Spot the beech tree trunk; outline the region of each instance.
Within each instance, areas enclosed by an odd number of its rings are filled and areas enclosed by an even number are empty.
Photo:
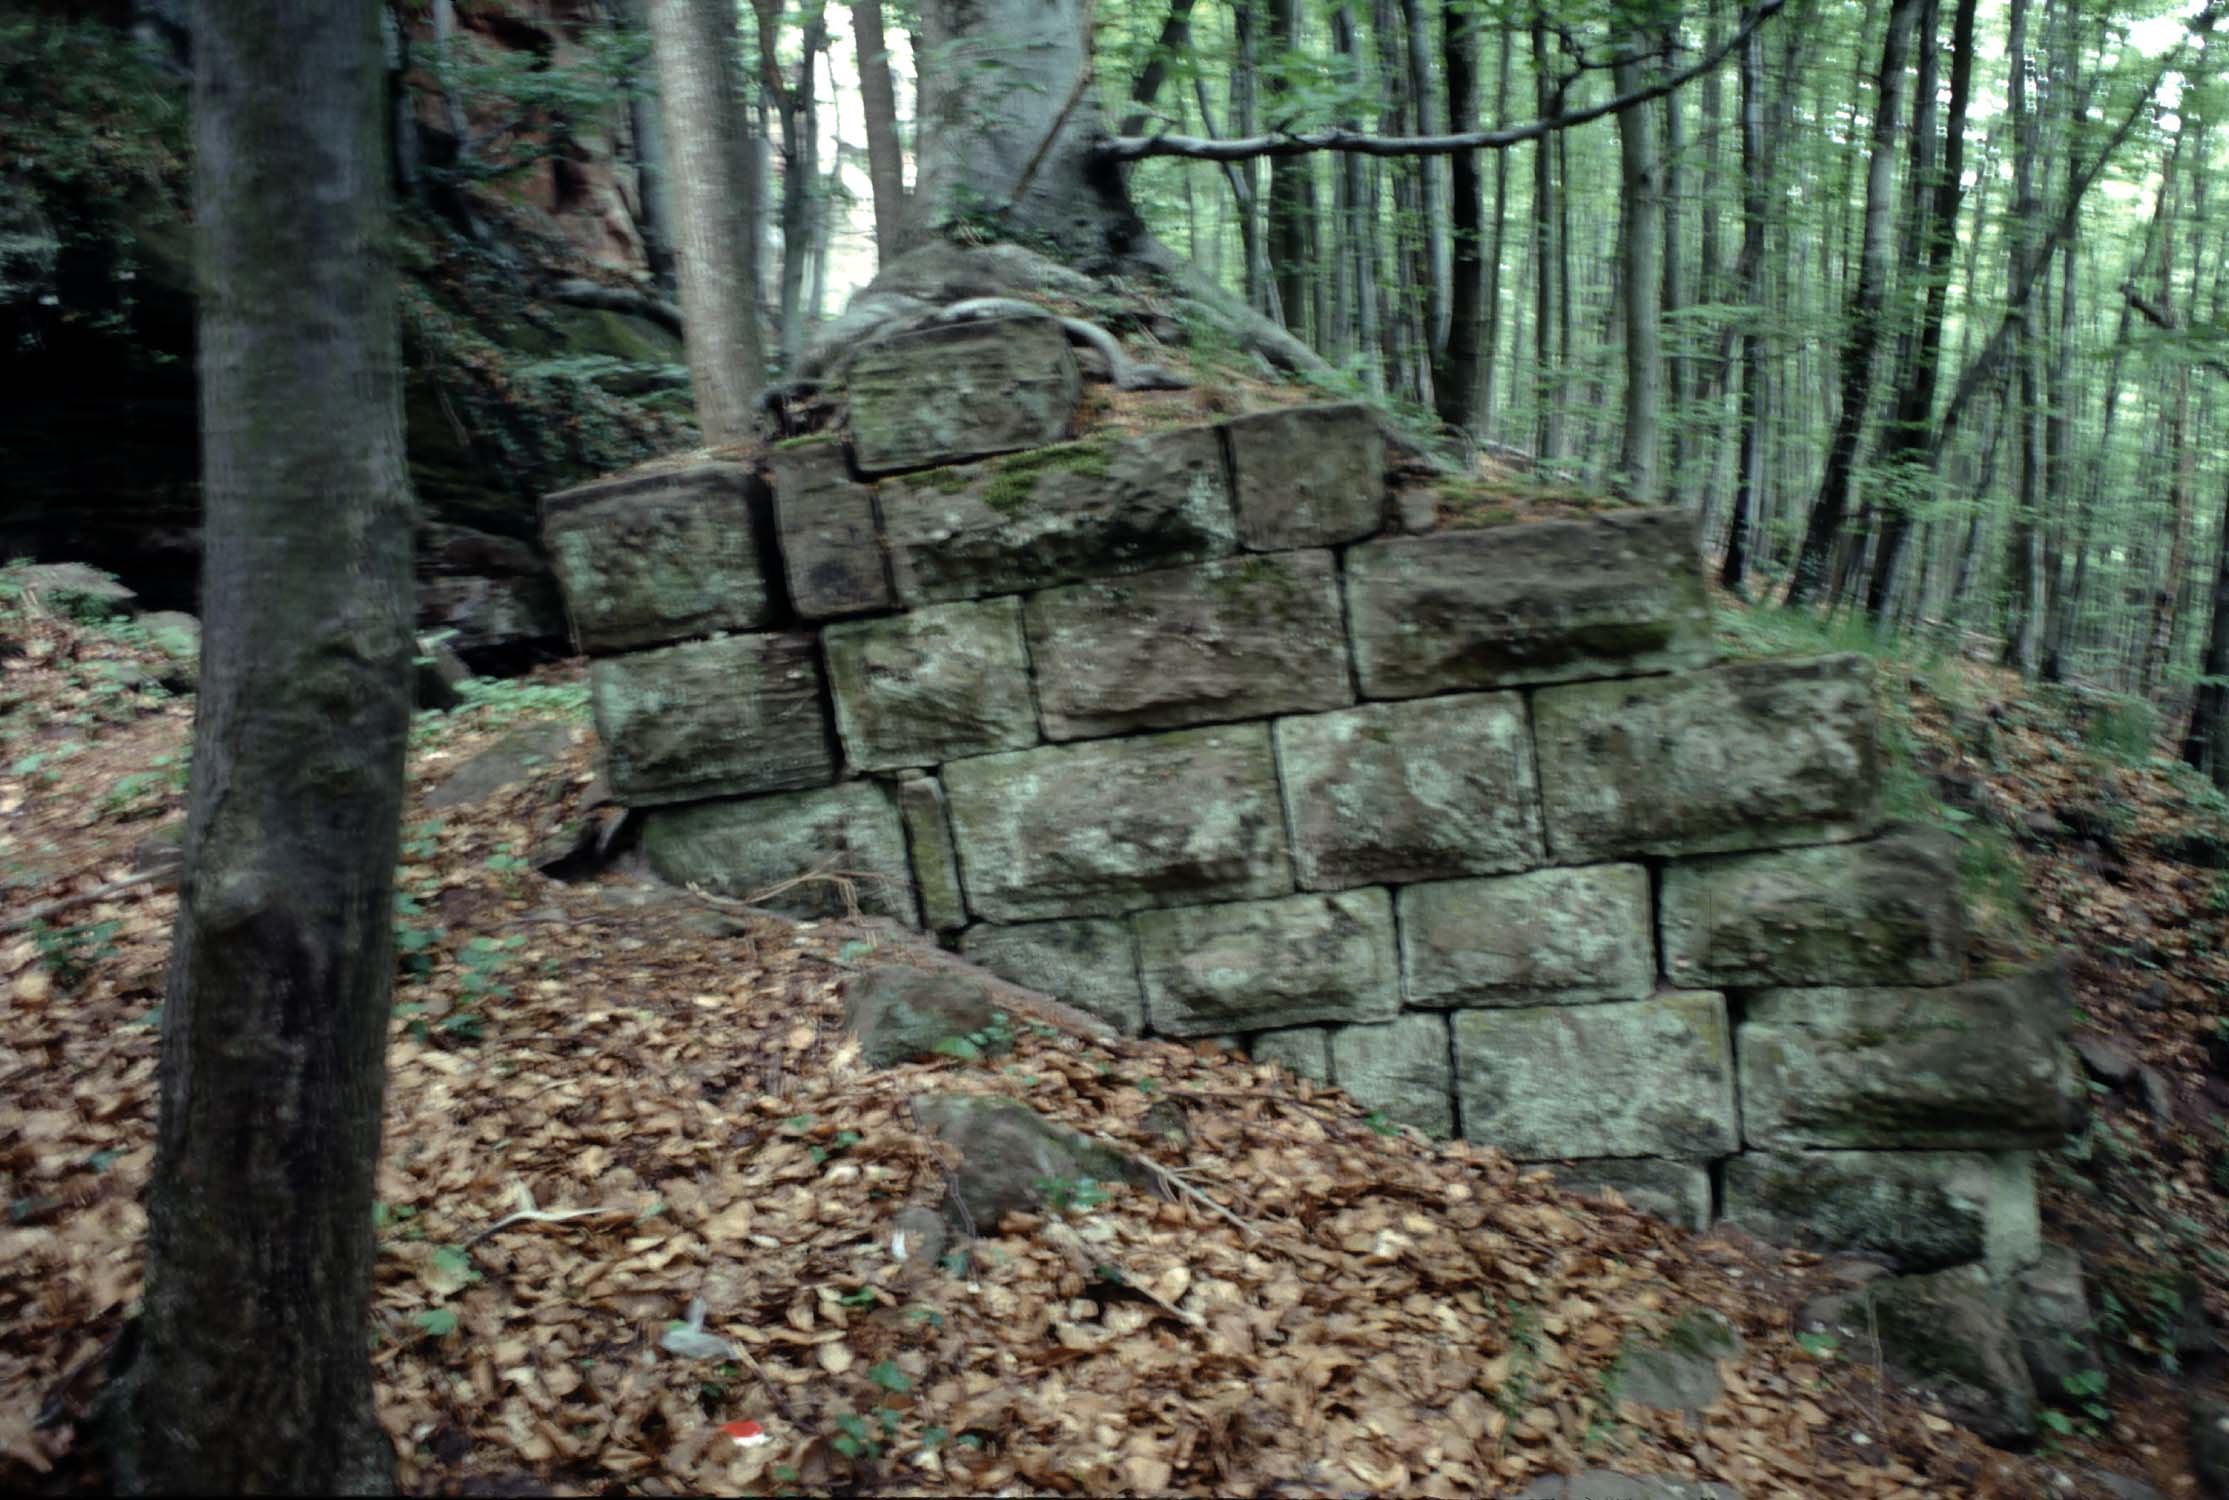
[[[850,9],[860,82],[879,263],[887,263],[898,254],[905,206],[902,157],[897,131],[895,99],[885,37],[881,0],[853,0]]]
[[[1746,582],[1757,524],[1764,468],[1762,409],[1764,375],[1763,342],[1765,262],[1764,237],[1768,205],[1763,120],[1763,52],[1761,40],[1753,34],[1741,43],[1739,70],[1739,128],[1742,177],[1743,241],[1738,264],[1744,306],[1738,379],[1738,450],[1736,491],[1720,575],[1721,585],[1738,593]]]
[[[1660,330],[1661,162],[1657,153],[1653,104],[1644,104],[1622,110],[1617,116],[1622,179],[1621,276],[1623,283],[1625,374],[1624,416],[1618,487],[1625,498],[1638,505],[1654,504],[1659,490],[1658,451],[1663,379]],[[1615,86],[1620,95],[1637,91],[1644,84],[1639,38],[1629,38],[1612,69]]]
[[[330,1494],[392,1491],[394,1452],[374,1414],[367,1319],[392,972],[392,891],[410,713],[413,507],[405,478],[377,7],[203,0],[194,31],[194,214],[202,259],[197,306],[204,491],[204,639],[182,883],[163,1015],[156,1156],[149,1188],[145,1307],[106,1402],[113,1479],[124,1492]]]
[[[757,277],[757,174],[747,143],[736,52],[734,7],[720,0],[647,0],[670,162],[677,276],[698,425],[708,444],[744,442],[751,434],[750,401],[766,380],[766,365],[753,303]]]
[[[1447,331],[1435,369],[1434,394],[1438,417],[1446,426],[1470,432],[1477,429],[1482,305],[1485,279],[1482,186],[1477,153],[1464,152],[1451,157],[1452,258]],[[1447,84],[1449,132],[1458,133],[1477,129],[1478,26],[1465,0],[1446,0],[1443,12],[1443,50]]]

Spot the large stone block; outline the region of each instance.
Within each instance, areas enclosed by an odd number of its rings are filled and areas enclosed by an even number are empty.
[[[1607,1190],[1615,1192],[1632,1208],[1694,1231],[1708,1228],[1712,1214],[1712,1193],[1708,1169],[1704,1164],[1659,1158],[1641,1157],[1633,1158],[1605,1158],[1558,1163],[1551,1171],[1555,1183],[1580,1196],[1599,1197]]]
[[[1324,1022],[1385,1020],[1399,1011],[1400,996],[1391,898],[1382,888],[1143,912],[1135,918],[1149,1026],[1165,1036],[1196,1036]]]
[[[1338,588],[1330,553],[1313,551],[1243,558],[1077,583],[1032,594],[1027,603],[1027,629],[1048,738],[1060,740],[1334,707],[1354,701]]]
[[[599,660],[590,669],[592,708],[614,795],[622,803],[639,806],[825,784],[836,776],[836,758],[826,722],[819,663],[810,634],[774,633],[717,638]]]
[[[1899,1271],[1923,1271],[1978,1260],[2007,1273],[2034,1260],[2041,1250],[2041,1232],[2030,1153],[1809,1151],[1794,1153],[1744,1153],[1726,1162],[1724,1217],[1771,1242],[1827,1251],[1863,1251],[1887,1257]]]
[[[781,556],[792,603],[800,617],[817,620],[889,609],[896,604],[877,524],[873,488],[851,479],[842,441],[831,435],[793,440],[774,446],[770,459],[774,477],[774,505]]]
[[[1650,890],[1647,870],[1633,863],[1548,869],[1506,877],[1428,883],[1404,888],[1399,894],[1403,965],[1408,1004],[1432,1007],[1524,1007],[1646,997],[1654,987],[1655,951],[1650,929]]]
[[[1445,1137],[1455,1129],[1451,1052],[1446,1018],[1431,1014],[1404,1014],[1382,1024],[1346,1026],[1332,1033],[1330,1045],[1332,1079],[1352,1098],[1397,1122],[1412,1125],[1430,1134]]]
[[[1019,599],[938,605],[899,615],[828,626],[822,633],[837,723],[847,762],[861,771],[931,765],[948,760],[1036,744],[1038,737]]]
[[[708,462],[616,476],[549,495],[542,501],[542,536],[581,650],[593,654],[622,651],[765,624],[775,613],[752,520],[747,465]]]
[[[1145,1027],[1134,935],[1127,920],[1074,919],[1008,925],[977,923],[960,938],[963,956],[1011,982],[1047,993],[1107,1021],[1125,1035],[1139,1035]]]
[[[1175,902],[1263,897],[1293,888],[1266,725],[1254,724],[1004,753],[948,763],[941,773],[950,801],[968,903],[976,914],[999,922],[1076,915],[1112,915]]]
[[[1750,999],[1739,1035],[1744,1139],[1754,1148],[2018,1149],[2056,1145],[2068,1125],[2071,1091],[2062,1042],[2072,1011],[2063,970],[2054,964],[2014,978],[1977,981],[1945,988],[1787,989],[1760,991]]]
[[[1212,429],[1190,429],[1123,438],[1098,438],[879,484],[877,493],[899,597],[911,604],[1023,591],[1080,579],[1213,559],[1236,551],[1236,532],[1221,452]]]
[[[1464,1137],[1497,1147],[1520,1160],[1607,1156],[1713,1157],[1736,1147],[1733,1055],[1723,997],[1714,993],[1675,993],[1633,1002],[1511,1010],[1458,1011],[1451,1020]]]
[[[1354,548],[1345,559],[1358,671],[1365,698],[1403,698],[1443,691],[1683,670],[1713,659],[1709,614],[1692,511],[1646,509],[1571,520],[1383,539]]]
[[[1329,1029],[1318,1025],[1257,1032],[1245,1041],[1244,1049],[1253,1061],[1276,1063],[1295,1075],[1326,1084],[1331,1080]]]
[[[1937,830],[1901,825],[1869,841],[1677,862],[1665,870],[1660,905],[1666,975],[1677,984],[1735,986],[1946,984],[1963,973],[1965,940],[1954,840]]]
[[[1342,403],[1270,411],[1236,419],[1225,425],[1234,467],[1242,539],[1249,550],[1270,551],[1331,545],[1370,535],[1383,523],[1386,491],[1384,439],[1370,410],[1358,403]]]
[[[1328,889],[1369,883],[1414,881],[1525,868],[1543,858],[1532,742],[1522,700],[1516,694],[1491,694],[1379,705],[1279,720],[1275,729],[1286,811],[1293,837],[1296,873],[1303,888]]]
[[[1865,658],[1844,655],[1794,661],[1775,660],[1730,665],[1682,676],[1580,684],[1540,690],[1533,702],[1549,850],[1561,862],[1641,853],[1688,854],[1825,842],[1862,835],[1878,824],[1879,735]]]
[[[1070,435],[1081,392],[1081,374],[1058,323],[1046,318],[1003,318],[934,327],[872,341],[853,354],[847,376],[850,429],[855,460],[862,473],[873,474],[928,466],[1055,443]]]
[[[923,925],[942,934],[965,927],[968,920],[950,828],[947,801],[940,783],[933,776],[909,772],[898,779],[895,789],[919,899]]]
[[[844,914],[844,890],[831,879],[807,879],[777,891],[769,890],[801,875],[820,873],[849,880],[861,911],[916,923],[917,913],[901,818],[889,789],[875,782],[849,782],[837,786],[742,800],[707,802],[654,810],[644,822],[643,848],[654,872],[673,885],[698,885],[715,894],[751,899],[777,910],[809,918]]]

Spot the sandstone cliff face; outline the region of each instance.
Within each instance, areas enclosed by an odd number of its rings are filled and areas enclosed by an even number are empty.
[[[421,628],[451,631],[465,657],[482,670],[507,670],[563,645],[563,618],[535,532],[535,497],[548,489],[687,441],[678,337],[655,319],[567,304],[545,295],[559,278],[639,285],[647,271],[625,100],[612,71],[625,57],[595,33],[590,5],[526,0],[497,13],[467,9],[456,49],[483,100],[461,116],[481,160],[516,167],[456,190],[454,118],[433,86],[431,34],[393,37],[398,124],[410,124],[401,230],[407,433],[413,481],[425,513],[419,556]],[[199,544],[191,241],[183,59],[190,44],[184,6],[138,0],[94,17],[55,5],[0,18],[0,90],[13,104],[0,129],[0,334],[13,394],[0,411],[0,555],[86,561],[118,573],[155,606],[194,608]],[[594,84],[605,105],[560,115],[549,103],[561,86]]]

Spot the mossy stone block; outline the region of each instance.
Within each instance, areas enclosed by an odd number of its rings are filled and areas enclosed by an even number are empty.
[[[810,918],[844,915],[848,907],[840,880],[847,881],[861,911],[917,925],[919,920],[902,822],[891,791],[881,784],[861,781],[798,792],[655,809],[644,822],[643,849],[654,873],[674,885],[698,885],[715,894],[752,900],[786,914]]]
[[[1382,1023],[1344,1026],[1331,1033],[1330,1050],[1333,1081],[1359,1103],[1381,1112],[1390,1120],[1415,1127],[1437,1137],[1451,1136],[1455,1127],[1452,1063],[1448,1022],[1443,1015],[1409,1012]]]
[[[1430,1007],[1519,1007],[1642,998],[1655,987],[1655,948],[1650,929],[1650,888],[1647,870],[1634,863],[1540,870],[1511,876],[1427,883],[1403,888],[1399,894],[1404,974],[1409,1004]]]
[[[961,935],[960,952],[971,961],[1016,984],[1042,991],[1101,1018],[1125,1035],[1136,1036],[1145,1028],[1134,936],[1127,920],[1085,918],[1013,924],[977,923]]]
[[[1726,1162],[1724,1217],[1769,1242],[1830,1252],[1857,1251],[1884,1257],[1899,1271],[1925,1271],[1978,1260],[2005,1274],[2033,1261],[2043,1248],[2030,1152],[1856,1151],[1747,1152]]]
[[[1038,741],[1038,715],[1032,696],[1019,599],[928,606],[902,615],[830,625],[822,632],[838,729],[848,764],[862,771],[927,766],[958,758],[1033,745]]]
[[[1370,409],[1356,402],[1281,409],[1242,417],[1225,424],[1235,477],[1242,540],[1249,551],[1273,551],[1333,545],[1371,535],[1383,525],[1386,491],[1384,438]]]
[[[597,660],[590,668],[591,703],[615,799],[641,806],[826,784],[836,778],[835,749],[827,727],[819,659],[810,634],[770,633],[722,637]]]
[[[711,462],[619,475],[549,495],[542,502],[542,537],[580,648],[591,655],[625,651],[726,631],[748,630],[771,621],[776,608],[754,527],[748,467],[737,463]]]
[[[874,474],[925,467],[1055,443],[1070,435],[1081,394],[1081,375],[1062,329],[1050,318],[998,318],[933,327],[873,340],[855,351],[847,372],[849,422],[854,458],[862,474]]]
[[[925,926],[941,934],[964,928],[968,919],[950,830],[947,801],[941,785],[933,776],[910,774],[899,777],[895,789]]]
[[[820,620],[890,609],[896,602],[882,545],[872,487],[851,479],[844,447],[834,435],[795,440],[775,446],[769,459],[773,474],[775,519],[784,573],[793,607],[806,620]]]
[[[1149,1026],[1159,1034],[1191,1037],[1329,1022],[1386,1020],[1399,1011],[1400,995],[1391,898],[1382,888],[1142,912],[1134,918]]]

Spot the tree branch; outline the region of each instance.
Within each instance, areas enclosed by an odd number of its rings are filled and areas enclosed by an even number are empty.
[[[607,286],[584,279],[573,278],[559,281],[549,286],[544,295],[550,300],[571,305],[639,317],[658,324],[678,337],[684,333],[681,310],[673,303],[638,291]]]
[[[2127,303],[2147,322],[2160,329],[2171,333],[2183,331],[2166,311],[2146,299],[2135,287],[2133,283],[2124,283],[2120,290]],[[2217,357],[2199,356],[2196,361],[2199,366],[2221,376],[2229,377],[2229,362]]]
[[[1643,87],[1599,104],[1502,129],[1433,136],[1381,136],[1338,127],[1302,133],[1282,133],[1227,140],[1176,135],[1124,136],[1103,142],[1095,153],[1103,159],[1126,161],[1162,156],[1225,162],[1333,151],[1384,157],[1451,155],[1470,151],[1506,149],[1661,98],[1721,64],[1769,17],[1781,10],[1786,0],[1759,0],[1730,39],[1693,64]]]

